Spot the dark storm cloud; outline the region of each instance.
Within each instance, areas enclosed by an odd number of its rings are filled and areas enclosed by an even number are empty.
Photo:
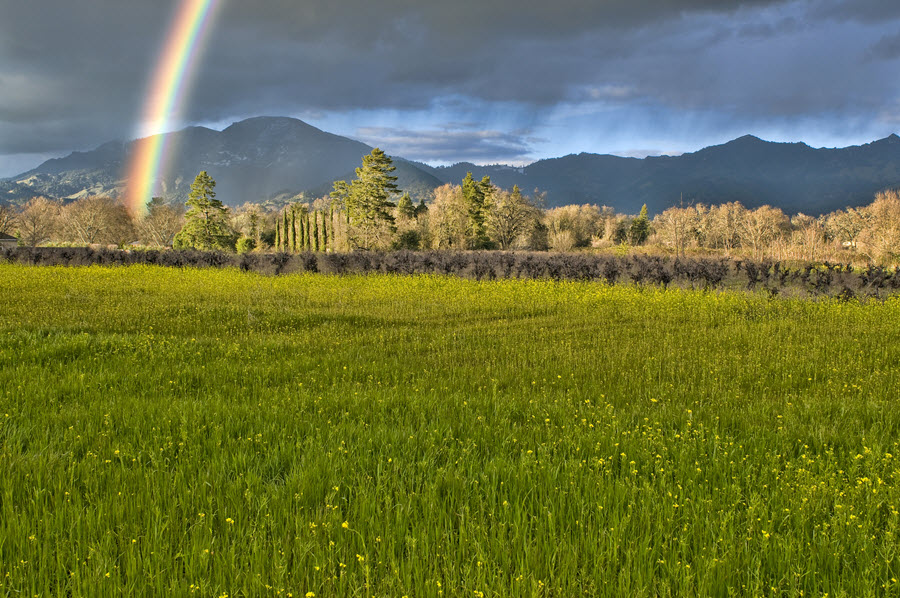
[[[694,14],[726,15],[738,10],[785,4],[786,0],[645,0],[639,3],[632,0],[562,0],[555,2],[528,0],[425,2],[414,0],[390,0],[378,2],[313,0],[299,5],[292,0],[266,0],[262,2],[226,4],[219,35],[222,43],[216,45],[223,65],[252,59],[259,69],[255,81],[244,87],[257,87],[259,96],[266,96],[267,77],[279,71],[279,79],[300,101],[336,108],[382,105],[401,108],[427,108],[430,98],[451,92],[492,101],[516,101],[549,106],[564,98],[602,62],[641,52],[642,38],[655,33],[644,29],[670,21],[684,28],[686,16]],[[254,45],[262,60],[246,57],[247,45]]]
[[[850,20],[881,23],[887,21],[900,20],[900,3],[893,0],[822,0],[814,4],[811,14],[814,18],[824,17],[841,20]]]
[[[530,37],[549,38],[566,37],[587,31],[638,26],[695,12],[727,13],[739,9],[783,4],[789,0],[620,0],[556,0],[552,3],[541,0],[458,0],[454,2],[423,2],[419,0],[345,0],[339,3],[328,0],[309,0],[299,4],[294,0],[265,0],[252,3],[231,3],[225,8],[227,22],[253,26],[288,37],[313,36],[338,30],[351,31],[364,43],[392,38],[396,35],[435,36],[449,40],[485,40],[487,34],[526,34]]]
[[[897,34],[887,35],[883,37],[870,48],[870,55],[872,58],[884,60],[894,60],[900,58],[900,33]]]
[[[883,21],[900,18],[900,4],[894,0],[561,0],[459,0],[455,2],[412,0],[223,0],[185,117],[189,121],[221,121],[256,114],[354,113],[384,110],[434,113],[439,121],[406,127],[425,141],[403,143],[421,153],[409,157],[434,160],[468,150],[473,160],[493,150],[498,158],[525,155],[533,145],[507,132],[519,127],[533,127],[560,109],[585,115],[625,107],[674,116],[683,110],[746,123],[748,130],[761,119],[834,118],[883,114],[900,96],[885,60],[896,58],[897,42]],[[130,138],[134,133],[147,77],[154,63],[176,1],[116,0],[0,0],[0,154],[45,153],[90,147],[112,138]],[[466,133],[417,135],[453,117],[477,121]],[[481,130],[497,130],[494,141],[476,138]],[[383,131],[400,145],[402,132]],[[518,106],[514,120],[508,114],[510,105]]]
[[[109,139],[128,135],[133,124],[136,105],[143,92],[144,80],[160,42],[169,4],[131,0],[95,0],[24,2],[16,0],[0,0],[0,153],[50,152],[87,147]]]

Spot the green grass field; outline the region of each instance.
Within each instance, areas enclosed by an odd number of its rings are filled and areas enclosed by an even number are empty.
[[[0,596],[334,596],[431,597],[586,596],[884,596],[900,594],[900,300],[866,304],[773,299],[757,295],[530,281],[477,282],[437,277],[265,277],[231,271],[150,268],[36,268],[0,265]]]

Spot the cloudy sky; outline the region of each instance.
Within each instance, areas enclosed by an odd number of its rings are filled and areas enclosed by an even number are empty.
[[[326,130],[356,138],[398,155],[435,164],[463,161],[517,163],[582,151],[636,156],[691,151],[749,133],[771,140],[803,141],[820,148],[864,143],[900,131],[900,1],[891,0],[255,0],[220,0],[179,125],[200,124],[220,128],[245,117],[261,115],[295,116]],[[92,148],[111,139],[130,139],[147,130],[140,121],[147,84],[178,2],[171,0],[0,0],[0,176],[8,176],[38,165],[44,158]]]

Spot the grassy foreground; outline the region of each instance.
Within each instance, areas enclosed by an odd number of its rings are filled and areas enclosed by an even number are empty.
[[[265,277],[232,271],[125,268],[39,268],[0,266],[0,595],[55,596],[580,596],[879,596],[900,594],[900,300],[868,304],[767,299],[762,296],[530,281],[477,282],[437,277]]]

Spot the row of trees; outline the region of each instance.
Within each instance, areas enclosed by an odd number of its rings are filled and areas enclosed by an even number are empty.
[[[682,256],[688,249],[719,249],[727,255],[739,251],[757,258],[792,259],[806,261],[838,261],[849,252],[873,263],[895,263],[900,261],[900,191],[889,190],[878,193],[872,204],[859,208],[851,208],[816,217],[800,214],[790,217],[778,208],[764,206],[751,210],[736,202],[710,206],[702,205],[670,208],[656,217],[652,223],[657,237],[651,240],[670,248]]]
[[[517,187],[507,192],[492,185],[488,176],[476,182],[469,172],[460,185],[446,185],[436,190],[430,206],[421,201],[416,206],[407,193],[392,201],[400,193],[390,158],[377,148],[363,160],[353,181],[336,181],[331,195],[310,204],[297,203],[282,210],[275,218],[276,249],[291,251],[306,250],[318,251],[332,249],[340,251],[381,249],[490,249],[531,248],[546,249],[546,235],[541,224],[541,213],[534,199],[525,197]]]
[[[583,204],[543,209],[544,196],[537,192],[527,197],[517,186],[508,191],[493,185],[488,177],[476,181],[470,173],[457,185],[447,184],[435,190],[432,201],[415,204],[407,194],[401,195],[390,158],[377,148],[365,157],[353,181],[336,181],[331,195],[311,202],[300,201],[276,210],[252,203],[231,210],[215,199],[215,181],[204,171],[196,177],[186,207],[153,198],[144,217],[133,219],[122,205],[107,197],[87,197],[66,204],[38,197],[18,209],[0,205],[0,232],[14,233],[25,246],[52,243],[122,246],[137,243],[145,246],[250,251],[256,249],[288,252],[393,249],[516,249],[568,251],[584,247],[656,245],[680,256],[690,252],[815,261],[860,259],[888,264],[900,261],[900,193],[891,190],[879,193],[872,204],[816,217],[799,214],[792,217],[769,205],[751,210],[736,202],[708,206],[701,204],[669,208],[651,220],[645,206],[637,216],[620,215],[610,208]]]
[[[176,235],[184,224],[185,209],[178,205],[171,205],[156,197],[149,205],[147,216],[142,219],[132,219],[124,205],[108,197],[92,196],[76,200],[67,204],[42,197],[33,198],[18,209],[5,205],[0,205],[0,232],[16,236],[23,245],[34,246],[50,243],[86,245],[111,245],[122,246],[135,242],[148,246],[163,247],[172,246]]]
[[[284,208],[275,219],[275,233],[274,250],[281,252],[320,251],[327,251],[338,244],[338,232],[345,229],[341,220],[346,215],[342,212],[335,212],[333,208],[325,210],[310,209],[306,204],[296,203]]]

